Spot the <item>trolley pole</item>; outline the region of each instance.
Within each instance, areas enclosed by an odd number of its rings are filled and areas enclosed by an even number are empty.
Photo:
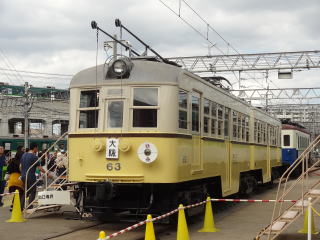
[[[25,82],[24,87],[24,96],[25,100],[24,103],[24,147],[25,149],[28,148],[28,144],[29,126],[29,113],[31,109],[30,101],[29,90],[30,86],[29,86],[28,82]]]
[[[113,56],[115,60],[117,57],[117,42],[115,41],[113,41]],[[114,38],[117,39],[117,35],[114,35]]]

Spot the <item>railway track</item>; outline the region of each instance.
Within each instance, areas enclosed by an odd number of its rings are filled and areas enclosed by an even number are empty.
[[[108,224],[103,223],[99,223],[92,226],[87,227],[83,228],[75,229],[71,231],[55,235],[47,238],[43,238],[43,240],[67,240],[82,239],[93,240],[97,239],[100,231],[105,231],[107,235],[118,231],[131,225],[131,224],[118,223]],[[126,233],[118,236],[114,239],[121,240],[143,240],[144,238],[145,226],[141,226],[141,227]],[[165,224],[155,224],[155,230],[157,235],[168,234],[172,233],[176,230],[176,226]]]
[[[41,239],[44,240],[67,240],[82,239],[91,240],[97,239],[100,231],[105,231],[107,235],[117,232],[130,226],[140,221],[131,221],[129,222],[125,222],[105,223],[99,222],[90,226],[85,227],[72,230],[67,232]],[[213,202],[214,215],[228,215],[228,211],[234,211],[236,207],[247,203],[223,202]],[[114,238],[118,240],[144,240],[145,224],[131,231],[125,233]],[[154,224],[157,237],[166,236],[170,235],[175,236],[176,232],[176,224],[172,225],[163,223],[156,222]],[[199,214],[188,219],[188,225],[191,227],[203,222],[203,214]],[[270,186],[260,186],[257,190],[251,197],[253,197],[264,192],[268,189],[270,189]],[[236,195],[232,198],[238,198],[243,196]]]

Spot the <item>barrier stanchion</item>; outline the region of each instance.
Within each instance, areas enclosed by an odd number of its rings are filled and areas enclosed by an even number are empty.
[[[205,210],[205,214],[203,228],[198,231],[199,232],[215,232],[219,231],[215,226],[213,213],[212,208],[211,200],[210,197],[207,197]]]
[[[14,194],[14,199],[12,212],[11,217],[10,219],[5,222],[16,222],[16,223],[20,222],[24,222],[27,221],[23,218],[21,209],[20,200],[19,192],[17,189]]]
[[[187,223],[184,210],[184,206],[181,204],[180,204],[178,209],[178,219],[177,236],[177,240],[189,240],[189,235]]]
[[[100,231],[99,234],[99,238],[96,240],[106,240],[106,233],[104,231]]]
[[[313,215],[312,208],[311,210],[312,205],[312,201],[311,203],[312,198],[310,196],[308,199],[308,213],[309,211],[308,220],[308,240],[312,240],[311,237],[312,239],[311,235],[312,237],[312,232],[315,230],[310,228],[312,228],[312,222],[314,226],[314,221],[312,221]]]
[[[303,228],[302,229],[297,232],[310,235],[308,234],[317,234],[319,233],[315,231],[314,219],[313,214],[311,203],[311,200],[309,200],[308,203],[308,207],[305,213],[304,220]]]
[[[149,215],[147,215],[146,226],[145,236],[145,240],[156,240],[155,235],[153,224],[152,217],[149,213]]]

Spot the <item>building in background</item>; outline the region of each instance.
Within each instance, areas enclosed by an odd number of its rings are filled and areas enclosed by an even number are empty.
[[[28,114],[28,144],[36,142],[40,151],[47,148],[52,144],[62,135],[68,131],[69,119],[69,91],[62,89],[56,89],[53,87],[42,88],[30,86],[28,90],[28,95],[30,102],[30,110]],[[25,103],[26,95],[24,86],[19,86],[9,85],[5,83],[0,83],[0,145],[3,145],[7,151],[14,151],[19,146],[24,146],[25,119]],[[66,149],[66,138],[58,144],[59,148]]]

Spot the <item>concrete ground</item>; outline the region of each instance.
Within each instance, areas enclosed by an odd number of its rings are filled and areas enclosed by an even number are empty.
[[[59,213],[51,214],[45,214],[41,216],[35,217],[31,219],[27,219],[27,221],[23,223],[7,223],[6,220],[10,219],[11,214],[8,207],[0,207],[0,240],[10,240],[14,239],[33,240],[42,240],[63,233],[86,227],[92,226],[98,223],[78,220],[67,219]]]
[[[58,214],[38,217],[29,219],[24,223],[6,223],[5,220],[10,218],[10,214],[8,208],[0,208],[0,240],[18,239],[29,240],[42,240],[46,239],[63,240],[94,240],[98,238],[99,231],[104,230],[108,235],[130,225],[130,223],[101,224],[96,226],[97,222],[78,220],[69,220]],[[235,204],[215,205],[213,207],[216,227],[221,231],[214,233],[201,233],[197,232],[202,226],[203,216],[194,217],[188,221],[190,239],[199,240],[219,239],[220,240],[230,240],[234,239],[241,240],[252,240],[261,229],[267,226],[270,221],[273,207],[273,203],[233,203]],[[279,236],[277,240],[298,240],[307,239],[306,234],[298,234],[297,231],[302,228],[304,219],[300,218],[287,229],[286,232]],[[155,223],[156,237],[162,240],[176,240],[176,227],[163,224]],[[144,226],[133,231],[114,238],[121,240],[140,240],[144,239]],[[264,189],[263,192],[252,195],[250,199],[275,199],[276,188]],[[316,230],[320,230],[320,217],[315,216],[315,222]],[[314,182],[319,180],[319,174],[314,174],[310,177],[310,181]],[[300,191],[291,194],[292,199],[297,199],[300,193]],[[72,231],[75,232],[63,236],[52,238],[54,236]],[[314,235],[312,239],[320,239],[319,235]],[[316,204],[314,207],[319,211],[320,205]],[[75,231],[84,227],[91,227],[84,230]]]

